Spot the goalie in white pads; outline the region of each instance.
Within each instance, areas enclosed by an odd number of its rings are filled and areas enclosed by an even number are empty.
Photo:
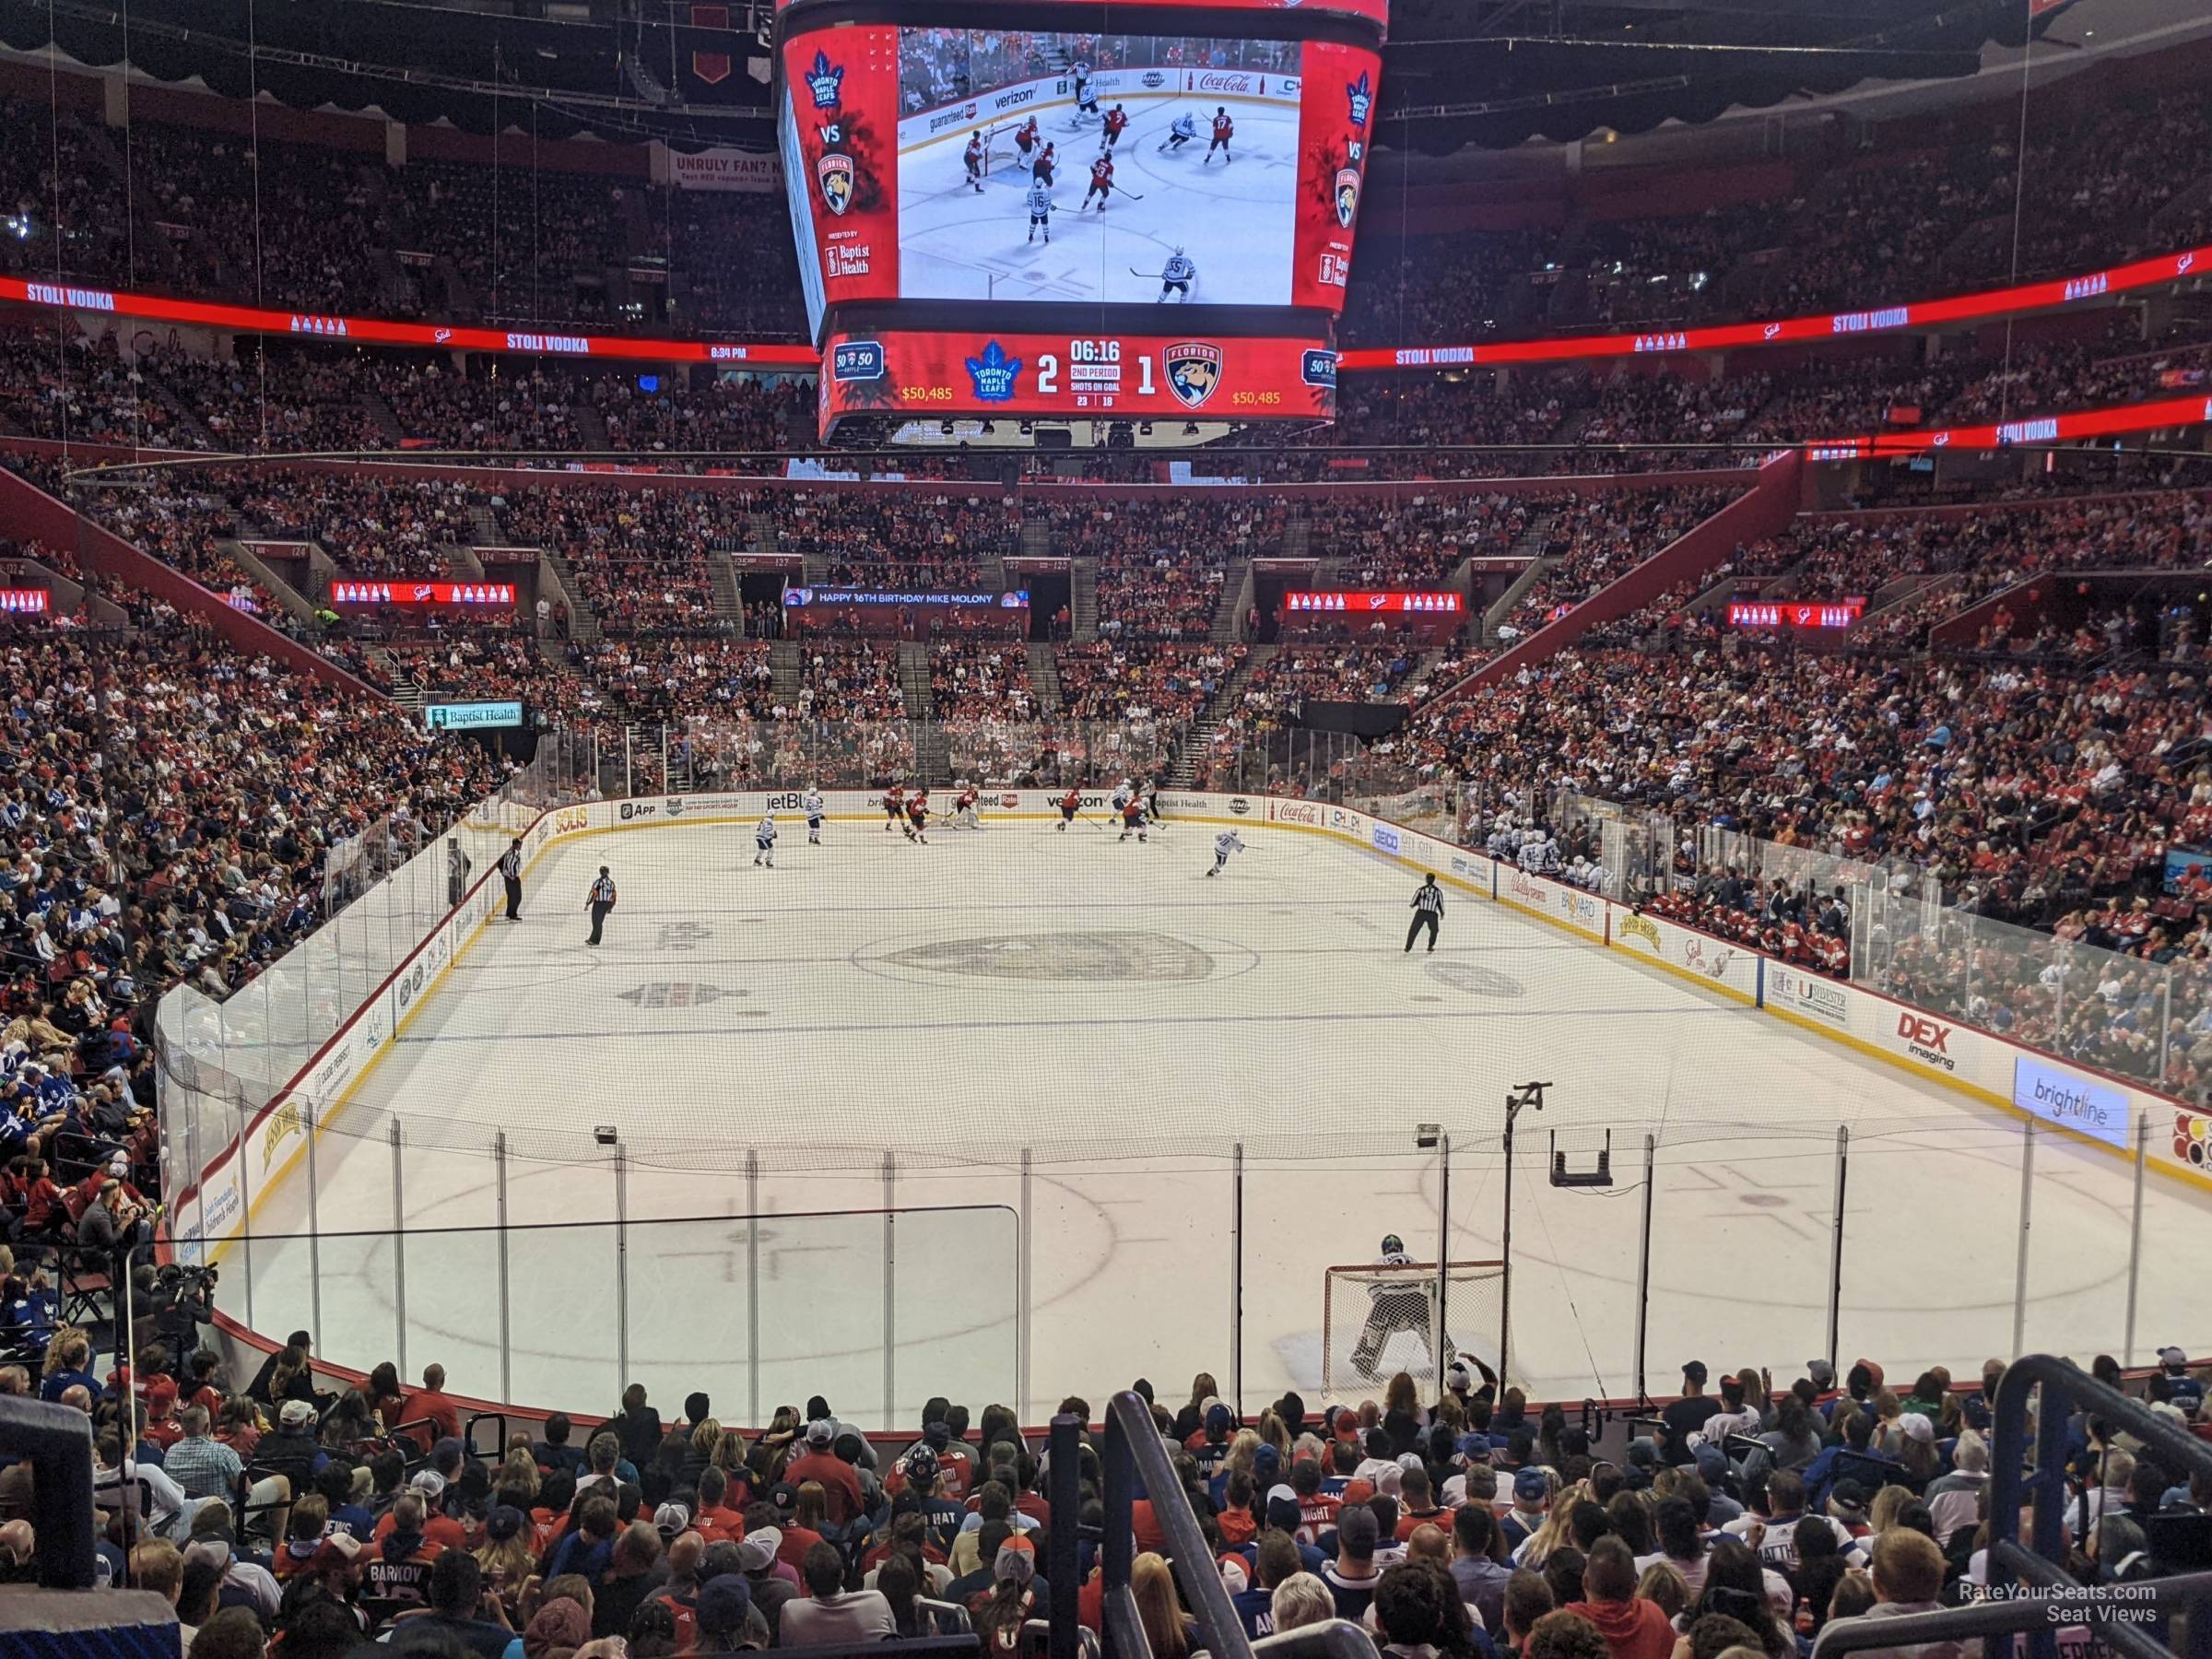
[[[777,832],[775,815],[771,811],[765,814],[756,828],[756,856],[753,862],[756,866],[773,867],[773,849]]]
[[[807,822],[809,844],[820,844],[820,831],[825,814],[825,801],[818,786],[810,786],[802,797],[801,806]]]
[[[1430,1300],[1435,1282],[1379,1278],[1368,1287],[1371,1303],[1371,1312],[1351,1358],[1352,1366],[1364,1379],[1376,1380],[1380,1359],[1391,1336],[1403,1331],[1417,1334],[1430,1356],[1431,1370],[1441,1371],[1430,1347]],[[1384,1236],[1377,1266],[1403,1267],[1414,1265],[1397,1234]],[[1456,1347],[1446,1334],[1442,1349],[1446,1356],[1457,1352]]]
[[[961,785],[956,795],[950,827],[954,830],[980,830],[982,827],[978,811],[979,793],[972,785]]]
[[[1215,841],[1215,864],[1205,874],[1209,877],[1218,876],[1227,865],[1231,854],[1245,850],[1237,831],[1230,830],[1217,835]]]

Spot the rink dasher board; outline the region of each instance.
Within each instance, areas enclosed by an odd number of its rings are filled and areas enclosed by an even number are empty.
[[[1216,792],[1161,792],[1163,824],[1271,829],[1324,837],[1404,865],[1410,880],[1426,872],[1461,894],[1506,906],[1637,965],[1663,971],[1796,1028],[2117,1155],[2130,1158],[2138,1114],[2150,1115],[2149,1166],[2212,1189],[2212,1176],[2183,1149],[2208,1138],[2201,1115],[2171,1098],[2085,1069],[1855,985],[1821,978],[1748,948],[1653,916],[1361,811],[1316,801]],[[171,1216],[197,1218],[171,1241],[178,1260],[217,1260],[301,1161],[310,1136],[320,1137],[488,925],[502,899],[488,872],[272,1100],[182,1188]],[[528,875],[554,844],[627,831],[693,825],[746,826],[769,811],[797,823],[800,791],[777,790],[632,797],[543,811],[523,830]],[[979,815],[987,823],[1057,822],[1064,790],[988,789],[979,791]],[[2020,1104],[2024,1077],[2063,1082],[2103,1117],[2082,1125]],[[883,821],[880,791],[823,791],[826,819],[841,822]],[[1081,811],[1098,816],[1110,810],[1110,791],[1083,790]]]

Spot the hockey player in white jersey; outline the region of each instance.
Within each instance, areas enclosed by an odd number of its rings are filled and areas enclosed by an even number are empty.
[[[1071,75],[1077,114],[1070,126],[1080,126],[1082,117],[1088,115],[1097,119],[1100,115],[1096,92],[1092,89],[1090,66],[1087,63],[1077,62],[1072,66]]]
[[[818,786],[810,786],[802,796],[801,806],[807,822],[809,844],[820,844],[820,831],[825,814],[825,801]]]
[[[1035,243],[1041,229],[1043,241],[1049,245],[1052,240],[1050,223],[1053,203],[1050,184],[1041,179],[1037,179],[1030,185],[1027,197],[1030,218],[1029,242]]]
[[[773,867],[773,849],[777,832],[775,814],[771,811],[765,814],[756,828],[756,856],[753,862],[756,866]]]
[[[1135,794],[1133,779],[1125,778],[1121,780],[1111,798],[1111,803],[1113,815],[1119,818]]]
[[[1184,146],[1194,141],[1196,131],[1195,117],[1186,112],[1176,116],[1171,123],[1167,137],[1157,147],[1159,151],[1179,153]]]
[[[1195,265],[1186,254],[1181,246],[1176,246],[1160,273],[1162,288],[1155,302],[1165,302],[1172,293],[1180,302],[1188,302],[1196,274]]]
[[[1230,830],[1217,835],[1215,841],[1215,864],[1205,874],[1209,877],[1220,875],[1231,855],[1245,849],[1236,830]]]

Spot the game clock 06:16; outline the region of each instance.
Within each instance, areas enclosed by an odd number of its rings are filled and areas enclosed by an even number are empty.
[[[1109,394],[1126,391],[1146,398],[1157,394],[1151,354],[1139,348],[1129,355],[1135,370],[1135,384],[1130,386],[1124,382],[1123,341],[1112,338],[1070,338],[1064,354],[1046,351],[1036,354],[1037,391],[1041,395],[1057,395],[1063,389],[1064,367],[1072,391]]]

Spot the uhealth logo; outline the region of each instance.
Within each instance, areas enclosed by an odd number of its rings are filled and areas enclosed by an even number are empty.
[[[974,397],[980,402],[994,403],[1011,401],[1017,392],[1018,377],[1025,365],[1022,359],[1008,358],[1001,345],[994,338],[985,345],[980,357],[970,357],[965,359],[965,367],[971,379]]]

